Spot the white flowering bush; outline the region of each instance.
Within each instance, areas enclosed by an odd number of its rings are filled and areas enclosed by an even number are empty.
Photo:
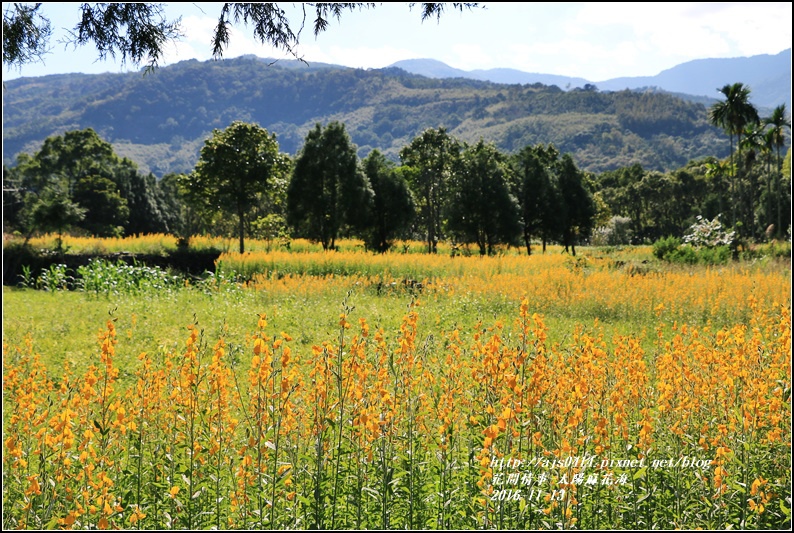
[[[627,217],[613,216],[605,226],[594,229],[591,238],[591,244],[597,246],[612,246],[627,245],[631,243],[632,232],[631,229],[631,219]]]
[[[687,234],[683,238],[683,242],[697,248],[712,248],[720,246],[732,246],[736,239],[736,235],[735,231],[726,231],[719,219],[719,214],[712,220],[706,219],[699,215],[697,217],[697,222],[690,227]]]

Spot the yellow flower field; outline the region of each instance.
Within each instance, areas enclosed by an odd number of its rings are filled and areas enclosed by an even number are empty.
[[[68,360],[56,369],[31,332],[6,331],[24,293],[5,289],[3,397],[3,528],[130,529],[559,529],[788,528],[791,523],[791,266],[741,264],[718,268],[677,268],[592,250],[573,258],[558,252],[530,256],[459,257],[400,254],[373,255],[352,250],[344,252],[258,252],[221,255],[218,269],[243,275],[245,283],[226,293],[220,285],[207,296],[187,284],[167,319],[181,326],[179,344],[155,345],[131,355],[133,337],[119,333],[130,318],[117,313],[102,322],[93,354],[79,373]],[[246,333],[206,331],[201,320],[227,298],[236,299]],[[326,313],[334,332],[308,331],[287,319],[290,314]],[[108,302],[85,295],[86,306],[161,305],[156,295],[122,297]],[[376,321],[357,310],[397,306]],[[62,319],[52,312],[52,332]]]

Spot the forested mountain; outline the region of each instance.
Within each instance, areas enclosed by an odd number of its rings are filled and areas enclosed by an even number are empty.
[[[563,153],[570,153],[579,168],[597,173],[639,163],[644,169],[666,171],[681,167],[694,158],[729,155],[729,142],[725,133],[709,124],[706,106],[656,91],[603,92],[593,87],[565,91],[555,85],[510,85],[467,79],[431,79],[396,68],[369,70],[285,61],[272,63],[251,56],[221,61],[185,61],[146,75],[139,73],[86,75],[74,74],[15,79],[4,83],[3,162],[12,165],[18,152],[34,153],[47,136],[91,127],[121,155],[131,158],[143,170],[161,176],[169,172],[188,172],[194,168],[200,147],[214,128],[225,128],[234,120],[254,122],[276,134],[281,151],[294,155],[315,123],[343,122],[363,159],[375,147],[395,161],[400,150],[424,129],[444,127],[458,139],[472,143],[483,139],[512,154],[529,145],[552,143]]]

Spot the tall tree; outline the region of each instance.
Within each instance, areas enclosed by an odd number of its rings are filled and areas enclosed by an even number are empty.
[[[126,200],[129,211],[129,218],[123,229],[126,235],[143,234],[166,233],[174,231],[170,224],[173,220],[168,211],[167,201],[160,183],[152,173],[144,174],[138,170],[136,165],[125,157],[120,163],[112,178],[118,187],[121,197]]]
[[[162,206],[169,233],[176,236],[182,244],[187,245],[191,236],[205,233],[209,228],[203,225],[203,218],[199,210],[190,203],[188,191],[184,188],[189,182],[189,178],[183,174],[168,173],[159,180],[158,184],[162,198]]]
[[[772,128],[763,132],[763,143],[765,159],[767,166],[765,175],[766,189],[765,193],[766,199],[765,221],[767,225],[767,235],[770,225],[775,228],[773,235],[777,238],[777,233],[778,225],[773,206],[775,202],[774,196],[776,196],[777,188],[776,184],[779,180],[779,164],[778,160],[773,161],[775,145],[775,130]],[[773,163],[775,167],[773,172],[772,168]]]
[[[642,237],[650,242],[669,235],[680,235],[686,227],[685,221],[690,217],[690,211],[697,203],[694,179],[686,172],[680,171],[676,173],[663,173],[656,171],[646,171],[639,182],[634,185],[638,197],[642,203],[643,231]],[[692,216],[700,214],[696,211]]]
[[[372,189],[374,196],[366,237],[367,245],[372,248],[382,253],[388,251],[394,239],[409,228],[415,216],[415,208],[413,198],[404,177],[399,169],[378,150],[374,150],[363,160],[363,168]]]
[[[776,235],[779,239],[783,234],[782,221],[782,212],[781,208],[783,192],[781,184],[782,180],[781,164],[782,166],[781,150],[785,145],[785,127],[791,128],[791,123],[790,119],[786,114],[785,104],[782,104],[774,109],[771,116],[764,121],[770,128],[771,141],[776,151],[776,187],[777,207],[776,212],[777,216]]]
[[[461,151],[461,144],[457,139],[447,133],[446,128],[440,127],[436,129],[427,129],[411,141],[411,143],[400,151],[400,157],[403,164],[408,167],[408,179],[418,205],[419,223],[425,231],[429,253],[436,253],[438,240],[443,237],[442,226],[443,209],[447,198],[447,185]]]
[[[768,186],[770,182],[772,147],[771,135],[764,131],[763,127],[760,123],[748,125],[745,129],[740,148],[743,156],[740,160],[743,180],[747,186],[743,187],[745,191],[741,199],[744,219],[743,225],[753,239],[757,238],[759,231],[763,231],[761,213],[756,208],[756,203],[761,200],[763,193],[760,187],[758,187],[759,179],[765,176]],[[763,169],[766,162],[766,170]]]
[[[70,131],[46,139],[39,151],[32,156],[21,154],[17,159],[17,164],[8,177],[15,195],[24,200],[15,204],[22,206],[23,212],[14,213],[24,224],[26,233],[42,229],[29,224],[37,218],[30,216],[30,210],[36,203],[35,198],[60,198],[60,194],[83,209],[84,216],[69,225],[78,225],[98,235],[118,235],[126,231],[131,207],[140,208],[142,204],[132,201],[131,191],[122,184],[142,181],[134,163],[127,159],[119,159],[108,142],[102,140],[92,128],[82,130]],[[152,183],[140,182],[137,194],[145,199],[153,192],[145,188]],[[151,217],[151,223],[156,224],[158,219]],[[156,226],[161,232],[164,226]],[[31,196],[27,201],[24,196]]]
[[[724,95],[725,100],[714,104],[709,110],[709,118],[712,124],[721,128],[729,135],[731,168],[733,169],[731,198],[733,207],[732,214],[732,224],[736,222],[736,209],[737,183],[736,168],[734,164],[734,137],[736,137],[736,147],[741,146],[741,138],[746,126],[750,124],[756,124],[760,121],[757,109],[749,102],[750,88],[741,83],[726,84],[718,91]]]
[[[280,153],[276,136],[260,126],[236,120],[223,130],[215,129],[200,151],[199,160],[194,171],[182,180],[190,203],[210,211],[228,213],[237,217],[240,254],[245,252],[244,240],[247,216],[256,203],[258,194],[266,192],[274,180],[288,170],[289,161],[287,156]]]
[[[783,228],[787,227],[787,231],[782,231],[783,235],[788,235],[788,239],[791,240],[791,214],[792,196],[791,198],[792,187],[791,176],[792,178],[791,161],[791,146],[789,146],[782,163],[780,175],[781,179],[781,193],[779,196],[781,203],[783,204],[781,225]]]
[[[75,46],[93,43],[99,53],[99,59],[120,55],[122,62],[130,61],[135,66],[147,61],[147,70],[157,67],[161,61],[167,46],[179,40],[183,35],[180,18],[172,21],[165,18],[162,3],[79,3],[78,21],[69,41]],[[345,12],[374,8],[375,3],[304,3],[298,20],[291,21],[278,3],[224,3],[212,39],[214,57],[219,60],[230,43],[230,32],[232,25],[241,23],[252,28],[255,40],[282,50],[299,59],[298,47],[301,31],[308,21],[312,24],[315,37],[327,29],[330,18],[340,19]],[[40,3],[33,6],[14,3],[3,10],[3,65],[23,65],[41,58],[48,51],[48,41],[51,33],[49,19],[39,12]],[[422,21],[435,17],[438,21],[448,6],[460,11],[477,7],[477,3],[422,3],[420,8]],[[408,3],[410,10],[417,4]]]
[[[518,201],[510,194],[508,180],[509,166],[506,157],[492,145],[480,140],[474,147],[466,146],[460,158],[458,169],[451,180],[447,208],[447,225],[451,233],[459,235],[464,242],[476,242],[481,255],[492,254],[496,244],[514,244],[521,230]]]
[[[65,182],[67,193],[73,194],[75,186],[80,179],[93,175],[97,175],[110,179],[119,163],[119,158],[114,153],[112,145],[103,140],[91,127],[83,130],[67,131],[63,135],[53,136],[46,139],[39,152],[35,155],[39,169],[38,174],[40,179],[49,180],[56,176]]]
[[[287,221],[300,234],[320,242],[325,250],[334,249],[341,228],[346,225],[361,231],[368,225],[367,217],[371,211],[372,191],[358,159],[356,149],[342,123],[333,121],[324,128],[318,123],[307,135],[304,145],[296,157],[292,177],[287,190]]]
[[[32,201],[30,210],[31,226],[42,231],[55,231],[58,235],[58,251],[62,251],[62,236],[65,229],[82,221],[87,211],[71,200],[66,192],[58,184],[45,189],[42,194],[29,197]]]
[[[642,199],[639,193],[639,185],[646,173],[638,162],[629,166],[620,168],[613,171],[606,171],[598,176],[598,187],[601,196],[613,214],[630,218],[632,226],[632,234],[641,240],[645,235],[645,229],[644,222],[646,218]]]
[[[721,213],[725,213],[725,197],[726,181],[730,176],[732,172],[731,167],[731,162],[723,160],[713,159],[704,163],[705,173],[705,177],[708,179],[712,189],[716,195],[718,200],[718,212],[712,214],[708,218],[712,219]]]
[[[595,216],[595,207],[592,196],[585,184],[583,172],[578,169],[569,154],[563,154],[558,169],[558,178],[559,188],[562,199],[561,211],[562,224],[561,229],[563,244],[567,252],[570,246],[572,255],[576,255],[575,246],[578,240],[582,237],[590,234]]]
[[[80,179],[75,186],[73,196],[76,203],[81,206],[90,206],[87,210],[85,218],[80,225],[92,234],[101,237],[121,237],[124,233],[124,227],[128,222],[130,211],[126,199],[122,198],[116,185],[112,180],[98,175],[88,175]]]
[[[520,208],[524,242],[528,255],[532,255],[531,240],[533,236],[542,238],[543,248],[545,252],[545,243],[552,238],[558,226],[559,205],[560,201],[559,192],[555,186],[555,169],[560,152],[550,143],[546,148],[542,145],[524,147],[512,159],[513,170],[511,174],[514,194],[518,201]]]

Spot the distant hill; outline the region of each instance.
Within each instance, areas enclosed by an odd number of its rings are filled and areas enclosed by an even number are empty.
[[[578,78],[547,74],[529,73],[513,69],[501,68],[482,70],[465,71],[451,67],[440,61],[432,59],[411,59],[397,62],[389,66],[400,68],[408,72],[432,78],[467,78],[506,84],[531,84],[540,83],[546,85],[555,85],[563,89],[574,87],[583,88],[586,84],[591,83],[583,78]]]
[[[719,100],[723,97],[717,90],[725,85],[740,82],[751,88],[750,101],[759,108],[771,109],[785,102],[787,110],[791,111],[791,48],[774,55],[759,55],[748,57],[693,60],[663,71],[655,76],[647,77],[619,78],[598,82],[599,90],[618,90],[648,86],[655,86],[671,92],[708,96]]]
[[[489,141],[508,154],[530,145],[553,143],[560,150],[571,154],[579,167],[596,173],[638,163],[647,169],[666,171],[682,167],[692,159],[729,154],[728,136],[708,123],[706,107],[657,90],[633,91],[564,90],[556,84],[506,84],[458,77],[435,79],[392,68],[367,70],[283,60],[275,62],[250,56],[220,61],[186,61],[159,69],[152,74],[68,74],[10,80],[4,84],[3,164],[13,164],[19,152],[35,153],[47,136],[90,127],[111,143],[118,154],[134,160],[142,169],[161,176],[169,172],[189,172],[195,165],[200,147],[214,128],[223,128],[235,120],[254,121],[276,135],[282,152],[295,154],[316,122],[343,121],[362,157],[377,148],[396,161],[400,150],[425,129],[443,127],[465,142]]]
[[[465,71],[453,68],[439,61],[431,59],[416,59],[399,61],[390,66],[402,68],[408,72],[434,78],[446,78],[457,77],[484,80],[499,83],[511,83],[527,84],[540,83],[557,86],[563,89],[581,87],[593,83],[600,90],[618,91],[628,89],[655,88],[675,94],[683,98],[697,101],[697,97],[707,97],[710,102],[722,99],[717,90],[725,85],[740,82],[751,87],[751,100],[761,111],[768,111],[783,103],[791,110],[791,48],[774,55],[765,54],[747,57],[693,60],[663,71],[655,76],[635,77],[623,77],[600,81],[586,80],[581,78],[524,72],[512,69],[497,69]]]

